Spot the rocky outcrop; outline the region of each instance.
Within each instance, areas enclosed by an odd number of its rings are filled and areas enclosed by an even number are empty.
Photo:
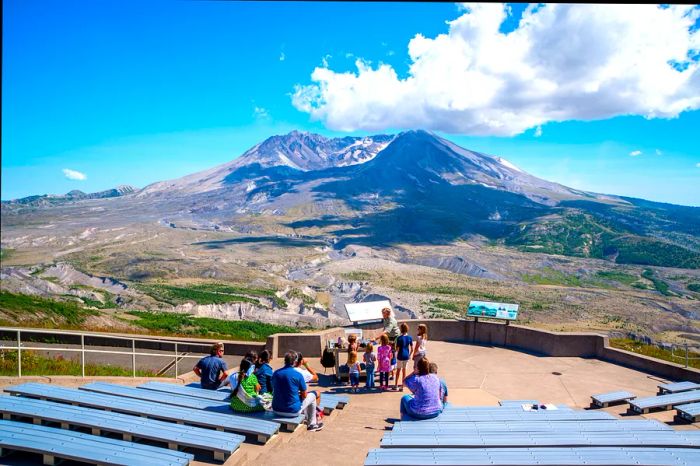
[[[184,313],[199,317],[206,317],[227,320],[246,320],[292,326],[309,326],[322,328],[343,323],[341,318],[322,309],[300,306],[299,312],[285,312],[278,309],[273,309],[262,307],[249,303],[235,303],[200,305],[186,303],[176,307],[173,312]]]

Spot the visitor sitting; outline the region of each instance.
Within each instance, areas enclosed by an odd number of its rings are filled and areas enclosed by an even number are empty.
[[[272,377],[272,384],[274,395],[272,403],[272,408],[276,415],[283,417],[295,417],[302,413],[308,425],[306,430],[313,431],[317,431],[322,429],[323,423],[317,422],[316,409],[316,394],[312,392],[307,393],[307,386],[303,376],[300,372],[295,369],[294,365],[297,360],[297,353],[293,351],[288,351],[284,357],[284,367],[275,371]]]
[[[244,412],[242,413],[261,411],[265,410],[266,405],[268,408],[271,401],[268,393],[264,398],[259,395],[260,386],[257,377],[253,374],[248,375],[248,371],[253,366],[250,360],[246,359],[242,359],[237,374],[235,387],[233,384],[230,405],[231,409],[237,412]]]
[[[448,402],[448,390],[445,380],[439,377],[441,393],[440,397],[444,407]],[[431,362],[429,365],[429,370],[430,374],[438,375],[438,367],[437,363]]]
[[[264,350],[259,354],[258,363],[254,372],[260,385],[260,394],[273,393],[272,390],[271,380],[273,373],[273,371],[269,363],[270,359],[270,353],[268,350]]]
[[[216,343],[211,348],[210,355],[199,360],[193,368],[194,373],[201,378],[201,387],[205,389],[215,390],[219,388],[224,380],[227,378],[227,363],[223,360],[224,348],[223,343]]]
[[[253,350],[248,350],[243,358],[251,363],[246,373],[246,377],[255,373],[256,365],[259,359],[257,352]],[[238,372],[234,371],[228,375],[221,384],[220,387],[230,386],[231,388],[235,387],[238,381]]]
[[[436,374],[429,374],[429,362],[427,357],[423,357],[417,363],[413,374],[412,374],[405,379],[404,384],[414,395],[404,395],[401,400],[400,409],[403,418],[404,416],[415,419],[428,419],[436,417],[442,412],[443,406],[440,398],[441,396],[440,382]]]
[[[319,379],[317,372],[312,368],[303,356],[302,352],[296,352],[297,356],[296,361],[294,365],[295,370],[299,372],[303,376],[305,383],[317,383]],[[323,417],[322,410],[320,407],[321,395],[318,391],[311,392],[316,394],[317,415],[319,417]]]

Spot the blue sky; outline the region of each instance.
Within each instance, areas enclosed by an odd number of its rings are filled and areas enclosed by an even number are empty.
[[[653,84],[632,82],[629,100],[615,98],[628,90],[576,82],[562,71],[557,87],[586,87],[592,98],[582,100],[576,92],[546,94],[552,83],[542,83],[538,98],[518,92],[533,62],[522,61],[522,75],[510,81],[507,72],[467,49],[483,83],[508,81],[509,87],[489,101],[472,103],[475,93],[461,95],[473,73],[461,79],[459,70],[440,71],[444,63],[468,63],[448,54],[464,48],[465,38],[485,50],[494,45],[490,38],[516,34],[525,5],[514,5],[495,31],[476,36],[471,31],[494,16],[494,11],[467,10],[454,4],[397,3],[166,1],[71,1],[3,0],[2,200],[79,189],[89,193],[125,184],[141,187],[156,181],[175,178],[231,160],[266,137],[296,129],[332,135],[389,133],[424,126],[468,148],[504,157],[534,175],[581,189],[689,205],[700,205],[700,156],[697,134],[700,123],[698,75],[659,100]],[[582,50],[563,57],[567,70],[608,59],[611,68],[644,66],[581,39]],[[421,107],[389,106],[380,98],[358,94],[365,79],[378,78],[380,64],[387,73],[385,96],[410,95],[405,101],[434,100]],[[552,17],[576,38],[580,33],[567,23],[577,13],[561,11]],[[553,61],[562,54],[552,45],[539,48],[537,63]],[[521,33],[534,42],[550,40],[535,26]],[[410,82],[433,86],[452,95],[430,95]],[[667,29],[681,30],[681,15],[668,19]],[[687,62],[677,66],[695,69],[698,57],[689,53]],[[592,29],[619,21],[613,12]],[[646,26],[634,24],[625,29],[632,36]],[[335,85],[345,79],[355,83],[351,90]],[[321,99],[300,93],[305,89],[323,94]],[[435,70],[433,76],[417,68],[422,63]],[[616,82],[630,83],[630,76],[623,73]],[[85,175],[83,180],[67,174],[66,169]],[[388,112],[378,123],[369,116]],[[349,96],[361,109],[346,105]],[[484,126],[485,119],[498,122],[497,126]],[[417,114],[434,116],[428,121]]]

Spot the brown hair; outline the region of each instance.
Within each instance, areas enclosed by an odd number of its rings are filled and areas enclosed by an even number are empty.
[[[353,343],[357,341],[357,337],[356,334],[350,334],[348,337],[348,343]]]
[[[224,344],[220,342],[218,343],[213,344],[210,350],[210,355],[214,356],[217,355],[218,351],[224,349]]]
[[[408,333],[409,329],[408,325],[405,322],[400,324],[400,330],[402,334],[407,333]]]
[[[387,334],[382,334],[380,338],[382,345],[388,345],[389,343],[389,338]]]
[[[437,363],[431,362],[429,365],[429,372],[432,374],[437,374],[438,372],[438,367]]]
[[[368,353],[372,353],[373,351],[373,346],[371,342],[368,342],[365,348],[365,352]]]
[[[428,336],[427,331],[427,327],[425,324],[421,324],[419,325],[418,326],[417,333],[418,335],[422,335],[424,339],[427,339]]]
[[[356,351],[352,351],[348,353],[348,359],[347,364],[350,365],[354,364],[357,362],[357,358],[358,356]]]
[[[429,374],[429,368],[430,364],[427,358],[426,357],[422,357],[417,363],[417,367],[419,375],[425,375]]]

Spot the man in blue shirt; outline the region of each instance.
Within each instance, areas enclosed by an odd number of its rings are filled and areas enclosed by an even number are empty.
[[[215,343],[210,350],[210,355],[199,360],[192,370],[201,378],[201,387],[207,389],[215,390],[219,388],[221,384],[226,378],[227,364],[223,359],[224,349],[223,343]]]
[[[293,351],[288,351],[284,357],[285,366],[275,371],[272,377],[272,385],[274,394],[272,403],[272,407],[275,414],[282,417],[297,417],[300,413],[304,415],[308,425],[307,430],[312,431],[317,431],[322,429],[324,423],[317,422],[316,413],[316,396],[314,392],[307,393],[307,386],[302,374],[293,367],[297,359],[297,353]]]

